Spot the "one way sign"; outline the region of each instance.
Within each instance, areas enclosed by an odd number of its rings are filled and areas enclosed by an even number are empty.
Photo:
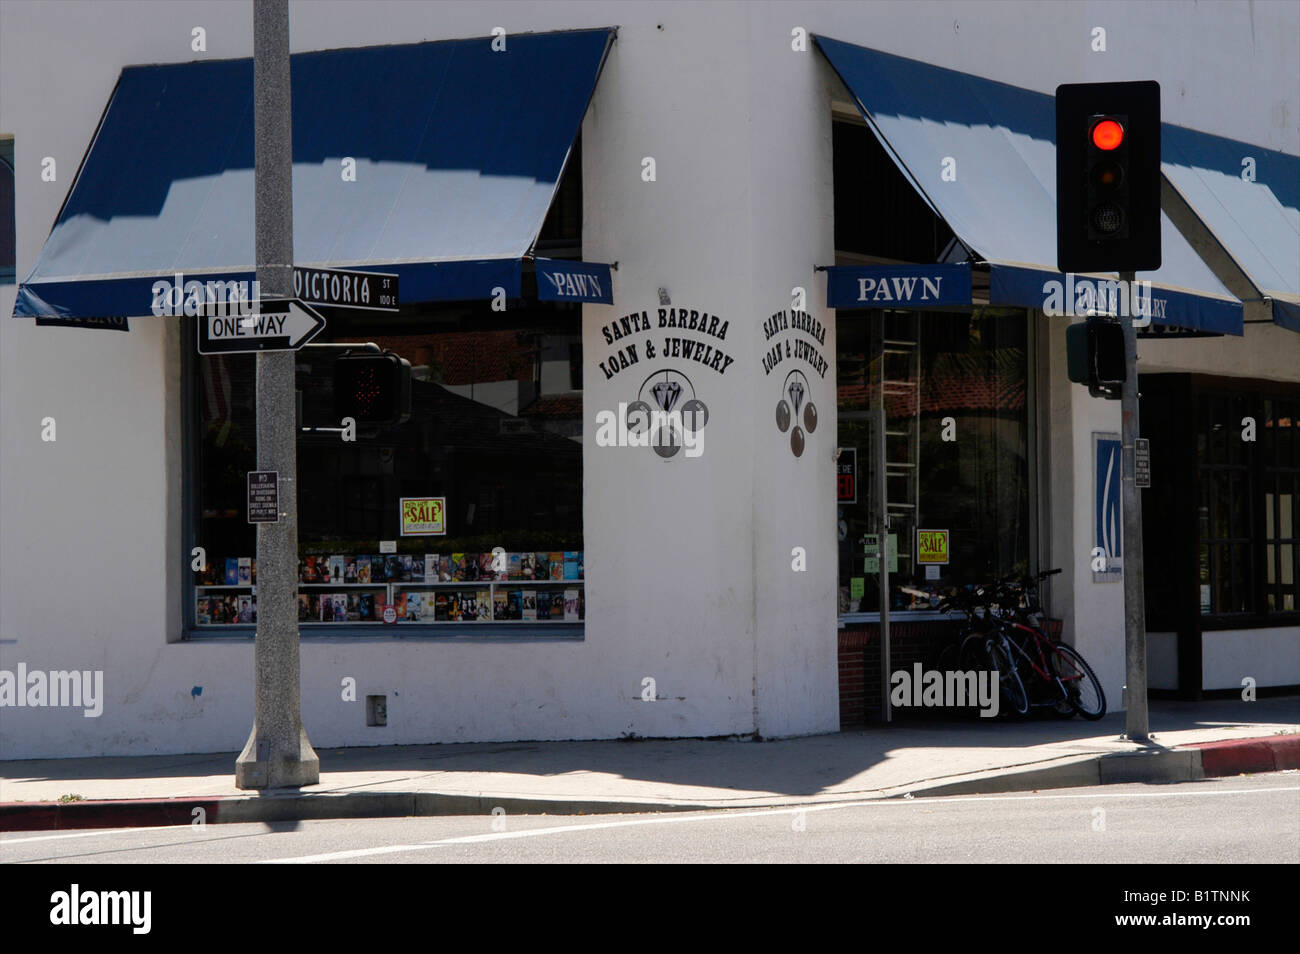
[[[297,350],[320,333],[326,326],[325,319],[312,308],[295,299],[272,299],[253,302],[254,313],[242,315],[234,307],[223,302],[207,304],[207,313],[199,317],[198,352],[204,354],[242,353],[277,350]]]

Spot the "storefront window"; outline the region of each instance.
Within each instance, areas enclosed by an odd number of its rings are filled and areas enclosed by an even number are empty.
[[[14,148],[14,138],[0,136],[0,284],[14,283],[16,279],[16,238]]]
[[[1263,615],[1297,610],[1296,564],[1300,549],[1300,530],[1297,525],[1297,495],[1300,491],[1300,438],[1297,431],[1300,400],[1257,393],[1208,390],[1200,392],[1197,451],[1200,480],[1200,499],[1198,519],[1200,611],[1202,615]]]
[[[1265,533],[1266,604],[1268,612],[1289,612],[1298,609],[1296,567],[1300,554],[1300,512],[1297,507],[1300,490],[1300,400],[1271,400],[1264,401],[1263,443],[1265,491],[1264,495]]]
[[[413,367],[411,419],[401,425],[360,430],[355,441],[343,441],[333,406],[333,365],[342,349],[309,346],[297,353],[299,514],[299,618],[306,631],[337,632],[341,623],[383,630],[386,606],[398,628],[470,636],[481,623],[534,624],[540,634],[585,617],[582,515],[581,346],[579,305],[534,305],[495,314],[485,303],[442,307],[398,316],[332,317],[318,342],[372,342],[405,358]],[[255,468],[254,356],[195,356],[192,341],[194,546],[205,547],[208,566],[194,589],[192,624],[209,633],[255,620],[256,534],[246,517],[246,475]],[[399,500],[437,498],[445,501],[445,534],[403,536]]]
[[[837,340],[839,443],[857,459],[856,502],[839,502],[839,605],[841,613],[879,612],[879,569],[882,560],[889,571],[891,610],[931,609],[930,593],[1028,570],[1030,552],[1028,367],[1027,322],[1024,311],[977,309],[964,314],[880,310],[838,313]],[[875,434],[881,407],[885,412],[886,505],[891,519],[890,540],[872,540],[878,454]]]

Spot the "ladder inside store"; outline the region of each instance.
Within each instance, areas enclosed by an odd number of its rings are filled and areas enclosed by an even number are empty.
[[[898,574],[907,579],[916,570],[912,550],[918,518],[920,418],[920,313],[907,311],[889,311],[882,325],[881,398],[886,414],[885,446],[886,506],[890,535],[896,535],[898,554]]]

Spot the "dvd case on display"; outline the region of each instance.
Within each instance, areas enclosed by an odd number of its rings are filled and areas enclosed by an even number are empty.
[[[551,601],[549,595],[543,591],[538,594],[536,602],[536,619],[539,621],[549,621],[551,617]]]
[[[486,589],[479,589],[476,594],[476,617],[478,621],[485,621],[490,620],[492,607],[492,594],[490,590]]]
[[[522,611],[521,619],[528,621],[535,621],[537,618],[537,590],[522,590],[521,613]]]
[[[302,574],[302,582],[310,584],[322,583],[320,571],[317,565],[317,557],[314,555],[309,555],[304,558]]]
[[[563,579],[567,581],[578,579],[578,564],[579,554],[575,551],[564,551]]]
[[[361,593],[359,596],[359,612],[361,621],[375,621],[375,593]]]
[[[297,595],[297,617],[299,622],[308,621],[312,618],[308,615],[310,610],[310,596],[304,592]]]
[[[400,555],[396,554],[388,554],[385,558],[385,573],[387,582],[401,582],[401,562]]]
[[[434,617],[435,621],[449,621],[448,593],[445,591],[438,591],[435,596],[434,601]]]
[[[255,585],[257,582],[257,560],[254,556],[251,560],[251,583]]]
[[[341,555],[331,555],[329,558],[329,571],[331,583],[340,583],[344,582],[344,574],[345,558]]]
[[[541,581],[548,580],[550,576],[549,569],[550,565],[549,552],[538,552],[534,554],[533,569],[533,578],[537,581]]]
[[[415,554],[411,556],[410,575],[410,581],[414,583],[421,583],[425,582],[425,559],[423,554]]]
[[[397,621],[404,621],[407,617],[407,612],[408,594],[404,592],[394,594],[392,604],[396,614]]]
[[[423,620],[424,597],[424,593],[417,591],[412,591],[406,594],[406,619],[410,622],[419,622]]]
[[[424,554],[424,575],[425,581],[431,583],[439,581],[439,566],[440,558],[438,554]]]
[[[201,625],[206,625],[212,622],[210,606],[210,597],[203,595],[196,596],[196,624]]]
[[[564,553],[559,551],[549,553],[550,577],[551,581],[562,581],[564,578]]]
[[[225,585],[238,585],[238,558],[230,557],[225,560]]]
[[[411,582],[414,563],[412,556],[408,553],[400,554],[400,582]]]
[[[238,584],[242,586],[251,585],[252,580],[251,573],[251,557],[240,557],[238,561]]]
[[[370,554],[362,554],[357,556],[357,582],[363,584],[368,584],[372,582],[372,571]]]
[[[509,590],[507,600],[507,614],[506,618],[510,620],[518,620],[522,618],[522,611],[523,595],[521,590]]]
[[[493,593],[492,606],[492,619],[497,620],[504,620],[508,618],[507,613],[507,595],[504,590],[498,589]]]
[[[492,580],[495,576],[493,555],[490,553],[484,553],[479,555],[479,570],[478,579],[488,581]]]
[[[358,582],[357,573],[357,559],[355,555],[350,554],[345,557],[344,570],[344,576],[343,578],[345,583],[354,584]]]
[[[507,579],[511,581],[516,581],[522,579],[522,554],[515,552],[508,553],[508,562]]]
[[[250,624],[256,622],[253,600],[252,596],[238,596],[238,622],[242,624]]]
[[[360,595],[356,593],[347,593],[346,615],[347,621],[358,621],[361,619],[360,610]]]
[[[550,595],[551,607],[550,618],[556,620],[563,619],[565,608],[565,599],[563,591],[557,590],[553,590]]]
[[[534,580],[534,571],[533,562],[534,554],[530,552],[524,552],[520,554],[520,580]]]
[[[565,621],[578,621],[578,591],[575,589],[566,589],[563,594],[564,602],[564,610],[563,617]]]
[[[332,595],[333,610],[335,622],[346,622],[348,617],[347,612],[347,593],[337,593]]]

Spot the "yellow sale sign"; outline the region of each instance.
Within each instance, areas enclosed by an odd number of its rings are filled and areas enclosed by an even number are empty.
[[[400,498],[401,524],[400,535],[446,535],[445,516],[445,497],[431,498]]]
[[[918,530],[918,564],[949,564],[949,530]]]

